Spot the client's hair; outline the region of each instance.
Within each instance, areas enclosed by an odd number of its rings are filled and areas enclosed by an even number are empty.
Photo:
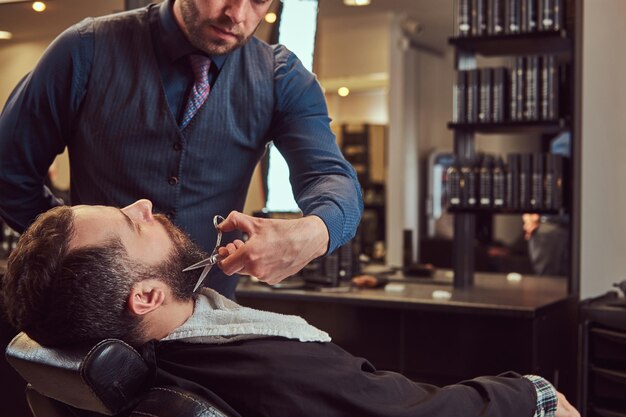
[[[9,259],[7,272],[3,280],[2,294],[8,319],[16,328],[25,332],[42,345],[55,346],[113,338],[122,339],[132,344],[138,344],[142,334],[141,318],[131,314],[127,307],[127,299],[133,284],[141,279],[144,274],[136,270],[138,266],[129,261],[122,243],[115,239],[97,247],[85,247],[69,251],[68,245],[73,233],[73,213],[70,207],[61,206],[42,214],[22,236]]]

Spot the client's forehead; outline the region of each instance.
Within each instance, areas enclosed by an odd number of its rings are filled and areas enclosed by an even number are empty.
[[[74,232],[70,241],[70,249],[75,249],[81,247],[97,245],[119,236],[120,231],[128,227],[126,218],[119,209],[113,207],[103,206],[97,206],[79,205],[72,207],[74,218],[73,226]]]

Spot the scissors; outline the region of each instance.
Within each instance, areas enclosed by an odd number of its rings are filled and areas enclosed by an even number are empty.
[[[217,226],[226,219],[219,215],[215,215],[213,219],[213,224],[217,231],[217,237],[216,244],[214,249],[209,257],[186,268],[182,271],[184,272],[204,267],[204,269],[201,274],[195,286],[193,291],[195,292],[201,285],[211,269],[213,265],[217,263],[219,255],[218,254],[218,249],[220,245],[222,237],[222,232]]]

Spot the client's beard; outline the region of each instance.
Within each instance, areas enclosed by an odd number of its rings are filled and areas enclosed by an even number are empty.
[[[183,273],[183,269],[208,257],[208,255],[185,234],[179,229],[164,215],[156,214],[153,217],[164,226],[173,244],[173,248],[166,260],[146,271],[151,277],[155,277],[162,280],[171,287],[174,298],[180,301],[185,301],[193,298],[194,288],[203,268],[197,269]]]

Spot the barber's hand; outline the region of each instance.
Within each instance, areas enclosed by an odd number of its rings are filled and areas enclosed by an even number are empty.
[[[536,231],[540,224],[540,216],[537,214],[531,214],[527,213],[522,215],[523,224],[524,236],[526,240],[530,240],[534,232]]]
[[[236,241],[219,249],[219,254],[223,259],[217,264],[227,276],[237,273],[253,276],[269,284],[275,284],[296,273],[312,260],[325,254],[327,250],[329,239],[327,228],[323,221],[318,216],[307,216],[302,218],[286,220],[256,218],[234,211],[218,226],[224,232],[239,230],[247,234],[249,238],[246,242]]]
[[[557,392],[557,396],[558,400],[556,414],[555,412],[555,417],[580,417],[579,412],[570,404],[562,393]]]

